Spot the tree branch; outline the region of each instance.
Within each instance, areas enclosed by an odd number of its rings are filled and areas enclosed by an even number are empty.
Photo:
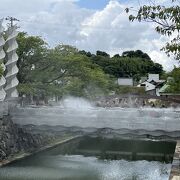
[[[54,78],[49,81],[46,81],[42,83],[48,84],[54,82],[54,81],[59,79],[63,77],[67,71],[66,69],[62,74]]]

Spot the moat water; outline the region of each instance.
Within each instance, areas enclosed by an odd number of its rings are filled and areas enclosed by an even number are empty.
[[[163,161],[152,161],[154,157],[153,153],[158,153],[156,158],[162,154],[173,154],[175,143],[163,142],[159,144],[151,144],[151,142],[145,141],[141,141],[140,143],[128,140],[116,140],[97,138],[85,138],[85,139],[74,141],[57,146],[53,148],[18,161],[0,169],[0,179],[5,180],[168,180],[171,168],[171,164],[166,162],[161,159]],[[131,149],[128,148],[133,148],[136,153],[142,151],[148,155],[151,161],[139,160],[144,158],[146,154],[142,157],[134,156]],[[141,146],[142,143],[146,145]]]
[[[42,152],[9,165],[0,169],[0,180],[84,180],[168,180],[169,178],[171,166],[171,162],[175,147],[175,143],[162,142],[160,143],[155,140],[149,141],[121,141],[117,142],[112,139],[110,140],[94,140],[90,139],[82,143],[76,142],[72,142],[67,146],[59,146],[47,151]],[[71,99],[69,100],[65,100],[60,106],[35,108],[36,107],[20,108],[13,112],[12,111],[13,121],[18,124],[25,125],[31,124],[36,125],[44,125],[68,127],[93,128],[129,129],[136,130],[146,130],[155,133],[154,131],[157,130],[156,136],[160,136],[164,132],[175,132],[180,129],[180,125],[179,121],[180,115],[179,110],[170,109],[136,108],[100,108],[92,106],[90,103],[82,100]]]

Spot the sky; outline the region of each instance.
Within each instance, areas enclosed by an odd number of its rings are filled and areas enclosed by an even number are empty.
[[[165,53],[160,50],[169,39],[160,35],[155,32],[153,23],[149,23],[129,22],[128,16],[125,12],[125,7],[138,7],[139,3],[144,4],[146,0],[0,0],[0,18],[11,16],[15,17],[19,19],[18,25],[20,26],[20,31],[24,31],[31,35],[41,36],[52,48],[58,44],[67,44],[75,46],[79,49],[89,51],[94,53],[99,50],[108,52],[112,57],[115,54],[120,54],[124,51],[131,50],[135,50],[139,49],[149,54],[153,61],[162,64],[165,70],[170,71],[176,62],[171,58],[167,57]],[[156,0],[166,4],[166,0]],[[5,25],[7,22],[4,22],[4,27]]]

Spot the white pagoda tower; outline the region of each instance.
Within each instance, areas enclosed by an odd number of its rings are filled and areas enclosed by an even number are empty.
[[[17,74],[19,70],[18,69],[17,65],[16,65],[18,60],[18,56],[16,52],[18,45],[16,41],[16,38],[18,34],[17,30],[17,26],[15,25],[11,26],[9,26],[7,32],[6,30],[7,34],[6,47],[7,48],[6,53],[6,65],[5,63],[6,69],[6,77],[5,75],[6,80],[6,84],[5,88],[6,94],[6,99],[18,98],[18,93],[16,88],[19,83],[18,79],[17,78]]]
[[[5,39],[4,41],[3,35],[4,29],[2,25],[3,21],[3,19],[0,19],[0,59],[1,65],[3,68],[5,72],[5,67],[4,63],[5,53],[3,48],[5,44]],[[6,83],[6,80],[3,75],[0,79],[0,101],[4,101],[5,97],[6,97],[6,93],[4,89],[4,87]]]

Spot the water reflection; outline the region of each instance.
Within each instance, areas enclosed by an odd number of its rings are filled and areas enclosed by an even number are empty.
[[[5,180],[168,180],[171,165],[154,161],[150,162],[146,161],[135,161],[117,160],[113,160],[113,158],[104,159],[102,157],[101,149],[107,155],[113,154],[112,158],[115,154],[113,152],[120,153],[120,151],[131,152],[130,146],[134,145],[128,140],[115,140],[105,139],[99,138],[83,137],[56,147],[52,149],[36,154],[27,158],[23,160],[18,161],[0,169],[0,179]],[[139,146],[137,141],[136,145],[143,148],[136,149],[138,153],[141,149],[145,152],[158,153],[171,153],[173,145],[175,144],[166,142],[166,151],[165,148],[165,144],[160,143],[159,145],[154,144],[155,143],[142,145],[142,141],[139,141]],[[85,155],[78,155],[82,150]],[[89,152],[87,156],[86,150],[89,150],[90,154]],[[95,154],[92,153],[98,151],[95,158]],[[154,149],[150,148],[152,144]],[[144,148],[148,146],[148,149]]]
[[[44,156],[37,158],[27,160],[23,162],[24,168],[20,164],[16,164],[13,166],[0,169],[0,179],[7,180],[86,180],[146,180],[168,180],[169,173],[170,169],[170,164],[164,164],[157,162],[138,161],[134,162],[130,162],[123,160],[114,161],[100,160],[94,157],[86,157],[78,155],[67,156],[65,155],[59,155],[57,156]]]

